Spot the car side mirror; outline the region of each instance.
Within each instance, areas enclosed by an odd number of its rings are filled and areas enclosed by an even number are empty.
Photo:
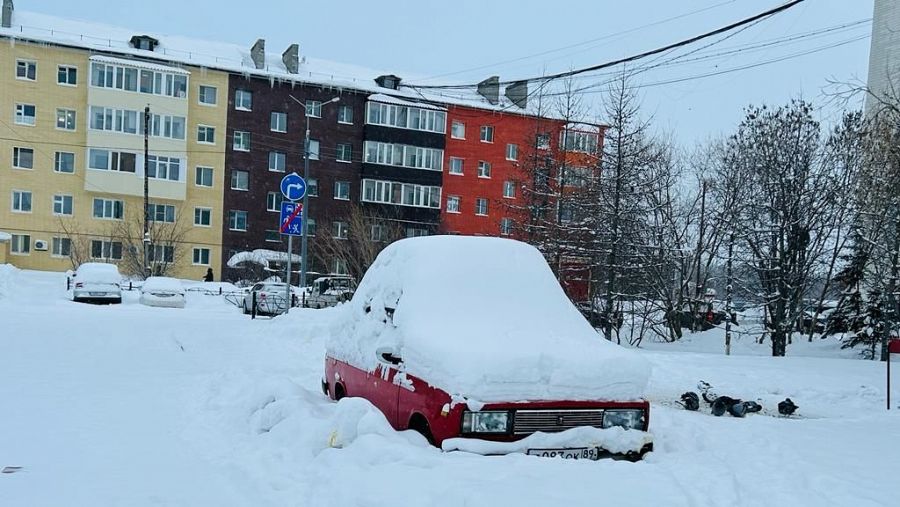
[[[389,364],[394,365],[398,365],[403,361],[399,353],[392,347],[383,347],[376,350],[376,354],[379,361]]]

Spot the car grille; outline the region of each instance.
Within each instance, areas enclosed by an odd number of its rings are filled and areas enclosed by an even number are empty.
[[[585,426],[602,427],[603,410],[519,410],[514,413],[513,434],[530,434],[538,431],[545,432],[559,432],[577,427]]]

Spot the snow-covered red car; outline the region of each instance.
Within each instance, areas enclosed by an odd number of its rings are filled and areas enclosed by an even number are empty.
[[[364,397],[381,410],[394,429],[418,431],[439,448],[487,454],[524,453],[555,457],[595,459],[610,454],[638,458],[653,448],[649,432],[649,403],[641,397],[649,377],[649,366],[640,356],[603,339],[568,300],[541,254],[535,248],[515,240],[481,237],[435,236],[400,240],[384,248],[366,274],[331,333],[327,348],[322,389],[333,399]]]

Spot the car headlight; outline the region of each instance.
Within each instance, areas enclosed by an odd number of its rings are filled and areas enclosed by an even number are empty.
[[[603,415],[602,428],[608,428],[617,426],[627,429],[635,429],[639,430],[643,429],[644,423],[644,411],[641,409],[609,409],[604,411]]]
[[[509,412],[505,411],[485,411],[477,412],[465,411],[463,414],[462,433],[508,433],[509,429]]]

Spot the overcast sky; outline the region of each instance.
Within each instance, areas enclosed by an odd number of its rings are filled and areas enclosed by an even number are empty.
[[[783,3],[779,0],[633,0],[626,2],[588,0],[516,1],[458,0],[349,0],[325,2],[296,1],[156,0],[149,2],[110,2],[106,0],[14,0],[17,9],[101,22],[153,33],[184,35],[251,46],[257,38],[265,38],[269,52],[279,51],[297,41],[303,55],[392,71],[408,81],[426,84],[473,83],[495,74],[506,80],[552,73],[595,64],[651,49],[725,25]],[[636,75],[645,114],[652,116],[657,129],[673,133],[681,144],[688,146],[707,138],[729,133],[741,119],[743,106],[753,103],[780,104],[798,96],[821,103],[822,90],[829,80],[847,81],[866,78],[871,25],[864,23],[803,38],[803,34],[871,18],[873,0],[808,0],[788,11],[753,26],[725,40],[711,39],[653,61],[658,64],[680,54],[682,58]],[[604,75],[579,79],[579,87],[603,82]],[[696,76],[747,66],[755,67],[704,78]],[[586,95],[599,114],[600,92]],[[821,110],[823,121],[833,118],[833,110]],[[814,51],[804,56],[789,56]]]

